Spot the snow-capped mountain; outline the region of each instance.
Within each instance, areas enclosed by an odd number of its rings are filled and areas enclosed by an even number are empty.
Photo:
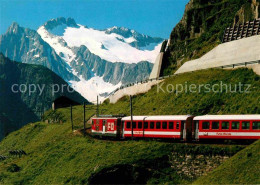
[[[158,53],[153,51],[160,51],[160,45],[157,44],[163,40],[161,39],[153,39],[150,37],[140,34],[135,31],[124,28],[118,28],[116,27],[110,28],[104,31],[98,30],[77,24],[76,25],[75,21],[72,19],[57,18],[59,19],[53,19],[49,21],[39,28],[37,31],[44,41],[48,42],[55,50],[57,54],[62,53],[61,57],[62,57],[69,62],[76,58],[72,50],[74,46],[75,47],[86,46],[90,52],[98,56],[102,59],[112,62],[137,63],[141,61],[145,61],[152,62]],[[157,47],[153,48],[153,50],[142,50],[137,47],[131,46],[135,43],[139,43],[143,47],[148,46],[152,44],[156,43]]]
[[[5,56],[14,61],[16,61],[31,64],[37,64],[42,65],[47,67],[53,71],[67,81],[71,79],[77,80],[77,77],[72,74],[68,69],[68,64],[56,54],[55,50],[46,43],[36,31],[29,29],[21,27],[16,23],[14,22],[8,29],[6,33],[0,36],[0,50]]]
[[[158,43],[162,42],[162,39],[158,37],[151,37],[147,35],[141,34],[133,30],[126,28],[122,27],[118,27],[114,26],[114,27],[106,29],[105,28],[105,33],[110,34],[114,33],[120,35],[125,38],[121,41],[124,41],[128,43],[132,46],[142,50],[154,50],[154,47],[158,45]],[[121,40],[120,38],[117,39]]]
[[[99,30],[87,27],[76,23],[74,19],[70,18],[62,18],[52,19],[43,25],[36,31],[21,27],[17,24],[12,24],[5,34],[0,37],[0,50],[6,56],[14,60],[26,63],[31,63],[43,65],[51,69],[69,83],[89,101],[95,101],[97,95],[105,96],[123,84],[138,81],[148,77],[151,71],[155,59],[160,50],[163,39],[159,38],[155,38],[142,34],[130,29],[121,27],[114,27],[103,30]]]

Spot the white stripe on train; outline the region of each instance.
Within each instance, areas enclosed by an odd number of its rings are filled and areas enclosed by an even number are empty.
[[[199,136],[260,136],[260,132],[199,132]]]
[[[144,131],[144,134],[147,135],[180,135],[180,132],[165,132],[161,131],[163,132],[157,131]],[[143,131],[134,131],[134,134],[143,134]],[[132,132],[130,131],[124,131],[124,134],[132,134]]]
[[[102,130],[100,131],[98,131],[91,129],[91,132],[94,133],[102,133],[103,134],[107,133],[116,134],[117,133],[116,129],[115,131],[107,131],[103,132]]]

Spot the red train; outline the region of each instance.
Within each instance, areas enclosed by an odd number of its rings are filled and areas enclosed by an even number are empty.
[[[128,138],[132,137],[139,138],[169,138],[186,141],[210,139],[224,139],[222,140],[231,139],[260,139],[260,115],[209,115],[199,116],[179,115],[173,116],[133,116],[133,123],[131,126],[131,117],[111,116],[106,116],[94,118],[92,120],[92,128],[91,130],[93,135],[106,136],[110,136],[118,138]]]

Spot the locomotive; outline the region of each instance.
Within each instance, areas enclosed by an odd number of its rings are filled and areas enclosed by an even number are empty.
[[[260,139],[260,115],[204,115],[200,116],[184,115],[172,115],[150,116],[131,116],[125,116],[103,116],[92,118],[92,123],[91,130],[92,134],[102,137],[104,136],[124,139],[131,138],[163,138],[174,139],[182,141],[196,141],[209,139],[228,140],[236,139],[253,140]]]

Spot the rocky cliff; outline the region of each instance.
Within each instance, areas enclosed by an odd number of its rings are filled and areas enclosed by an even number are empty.
[[[77,78],[67,69],[68,65],[55,53],[54,49],[50,47],[47,43],[43,41],[39,34],[35,31],[30,29],[19,26],[15,21],[8,29],[5,34],[0,36],[0,51],[7,57],[14,61],[21,62],[29,64],[36,64],[44,66],[50,69],[54,72],[60,76],[65,80],[72,79],[76,80]]]
[[[164,58],[162,75],[172,74],[180,65],[189,60],[198,58],[200,57],[212,49],[217,45],[221,43],[222,38],[225,28],[234,24],[235,23],[239,23],[257,18],[259,17],[259,0],[191,0],[186,6],[184,14],[180,22],[176,25],[171,33],[170,38],[170,44],[167,52]]]

